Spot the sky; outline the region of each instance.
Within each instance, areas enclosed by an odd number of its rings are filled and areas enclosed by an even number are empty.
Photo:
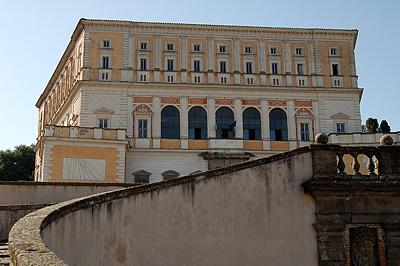
[[[377,118],[379,122],[384,119],[388,121],[392,131],[400,131],[400,87],[395,80],[400,76],[400,29],[400,0],[337,0],[333,1],[319,0],[254,0],[249,2],[234,0],[212,0],[196,1],[170,0],[140,1],[136,0],[122,1],[118,0],[108,1],[101,0],[93,1],[74,0],[66,1],[12,1],[0,0],[0,33],[1,37],[0,46],[0,112],[2,116],[0,127],[0,150],[12,149],[19,144],[29,145],[36,142],[38,118],[38,111],[35,104],[51,77],[63,53],[80,18],[159,22],[166,22],[276,27],[359,29],[355,53],[359,88],[365,88],[360,105],[363,125],[368,117]]]

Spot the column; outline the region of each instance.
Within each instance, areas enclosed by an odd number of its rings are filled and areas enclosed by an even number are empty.
[[[288,126],[288,139],[290,143],[290,148],[291,150],[297,148],[296,128],[295,120],[294,101],[288,101],[288,120],[287,118]]]
[[[159,71],[161,68],[161,39],[159,34],[155,34],[157,35],[154,35],[153,54],[154,58],[154,70],[155,70]]]
[[[270,150],[270,140],[269,121],[269,110],[268,101],[264,99],[262,100],[261,101],[261,127],[262,133],[261,131],[263,143],[263,149],[266,150]]]
[[[240,84],[240,48],[239,39],[237,38],[233,38],[233,57],[234,75],[234,83],[236,84]]]
[[[188,68],[188,58],[187,37],[185,36],[181,36],[181,52],[180,56],[181,66],[181,83],[187,83],[187,72],[186,72]]]
[[[180,99],[181,106],[180,115],[180,121],[181,125],[180,132],[181,139],[188,139],[188,98],[186,97]]]
[[[214,128],[215,124],[215,99],[209,98],[207,102],[208,115],[207,119],[208,121],[208,138],[215,138],[216,136],[216,132]]]
[[[242,109],[242,99],[235,99],[235,115],[236,125],[235,134],[235,138],[243,138],[243,128]]]
[[[284,69],[285,73],[283,74],[292,74],[291,67],[291,56],[290,45],[290,41],[288,40],[284,40]]]
[[[132,138],[133,136],[133,98],[129,96],[128,95],[127,100],[127,136],[128,138]]]
[[[266,79],[267,78],[265,74],[266,74],[266,60],[265,45],[265,41],[262,39],[258,39],[258,59],[259,63],[260,81],[261,85],[265,85],[267,84]]]
[[[153,137],[154,139],[158,139],[161,138],[161,111],[160,109],[161,105],[161,101],[160,97],[154,97],[153,100],[153,123],[152,127],[153,131]]]
[[[314,116],[314,134],[313,139],[314,137],[314,136],[321,132],[320,126],[319,111],[319,106],[317,101],[312,101],[312,104]]]
[[[214,53],[213,42],[213,38],[209,37],[207,37],[206,45],[207,47],[206,51],[207,55],[207,77],[209,85],[214,83]]]

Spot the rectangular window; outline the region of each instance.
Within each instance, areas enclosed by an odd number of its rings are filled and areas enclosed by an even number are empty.
[[[196,44],[193,46],[193,50],[199,52],[200,50],[200,45]]]
[[[139,81],[142,82],[146,82],[147,80],[147,75],[145,75],[141,74],[139,77]]]
[[[301,132],[301,141],[308,141],[310,140],[309,135],[309,124],[307,123],[302,123],[300,124]]]
[[[108,40],[104,40],[103,43],[103,47],[105,48],[109,48],[110,46],[110,41]]]
[[[168,44],[167,45],[167,50],[172,51],[174,50],[174,44],[170,43]]]
[[[225,53],[226,51],[226,46],[219,46],[219,52],[221,53]]]
[[[250,54],[252,51],[251,47],[252,48],[251,46],[246,46],[245,48],[245,52],[246,54]]]
[[[303,64],[297,64],[297,74],[300,75],[304,75],[303,66]]]
[[[109,68],[109,57],[103,57],[103,68]]]
[[[345,124],[343,123],[337,123],[336,126],[336,132],[339,133],[345,133],[346,131]]]
[[[302,55],[303,54],[302,49],[303,48],[296,48],[295,50],[295,54],[298,55]]]
[[[147,59],[140,59],[140,70],[147,70]]]
[[[194,76],[194,83],[201,83],[201,77],[199,76]]]
[[[330,51],[330,55],[337,55],[337,48],[331,48]]]
[[[148,129],[147,124],[148,120],[138,120],[139,127],[138,128],[138,138],[147,138],[147,133]]]
[[[99,122],[99,128],[108,128],[108,119],[104,119],[102,118],[98,120]]]
[[[270,50],[270,54],[277,54],[277,48],[275,47],[271,47]]]
[[[226,73],[226,62],[225,61],[221,61],[220,64],[220,72],[222,73]]]
[[[140,49],[143,50],[147,50],[147,43],[143,42],[144,43],[140,43]]]
[[[298,82],[299,87],[304,87],[305,85],[305,80],[303,79],[299,79]]]
[[[246,80],[246,84],[249,85],[254,85],[255,83],[255,81],[253,77],[248,77]]]
[[[200,60],[194,60],[194,71],[196,72],[200,72]]]
[[[168,59],[167,62],[167,70],[169,71],[173,71],[174,69],[174,60],[172,59]]]
[[[167,82],[169,83],[173,83],[174,81],[174,76],[172,75],[168,75],[167,78]]]
[[[253,73],[252,70],[252,62],[246,62],[246,73]]]
[[[105,73],[101,73],[101,80],[109,80],[109,73],[103,72]]]
[[[272,63],[271,66],[272,70],[272,74],[278,74],[278,64],[276,63]]]
[[[339,75],[339,68],[338,64],[332,64],[332,75]]]
[[[272,85],[275,86],[280,86],[280,83],[278,78],[273,78],[272,81]]]
[[[220,79],[220,83],[223,84],[227,84],[227,78],[225,77],[221,77]]]
[[[334,79],[333,81],[334,83],[334,87],[341,87],[341,82],[340,81],[342,80],[338,79]]]

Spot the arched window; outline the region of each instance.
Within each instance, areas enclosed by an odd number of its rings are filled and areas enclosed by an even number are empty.
[[[216,117],[217,138],[233,138],[235,137],[236,121],[234,121],[234,115],[232,111],[228,108],[224,107],[217,109],[216,116]]]
[[[179,177],[180,174],[177,172],[173,170],[168,170],[164,172],[161,175],[163,176],[163,180],[167,180],[173,178]]]
[[[261,140],[261,119],[260,114],[258,110],[254,108],[247,108],[243,113],[243,138],[246,140]]]
[[[138,171],[133,173],[133,174],[135,178],[135,183],[143,184],[145,183],[149,183],[149,178],[151,174],[151,173],[146,171],[142,169]]]
[[[164,108],[163,107],[161,114],[161,138],[168,139],[179,139],[180,137],[180,117],[179,110],[176,108],[172,106],[168,106]]]
[[[287,119],[286,114],[283,110],[276,108],[271,111],[269,115],[270,131],[270,137],[272,141],[287,141],[288,139],[287,124]]]
[[[207,114],[205,110],[203,108],[199,107],[194,107],[190,109],[189,114],[189,139],[207,139]]]

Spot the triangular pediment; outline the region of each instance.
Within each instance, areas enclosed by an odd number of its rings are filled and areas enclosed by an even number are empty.
[[[336,114],[330,117],[334,118],[332,119],[348,119],[351,117],[341,112]]]
[[[103,107],[101,108],[94,110],[94,113],[97,114],[112,114],[115,112],[107,108]]]

